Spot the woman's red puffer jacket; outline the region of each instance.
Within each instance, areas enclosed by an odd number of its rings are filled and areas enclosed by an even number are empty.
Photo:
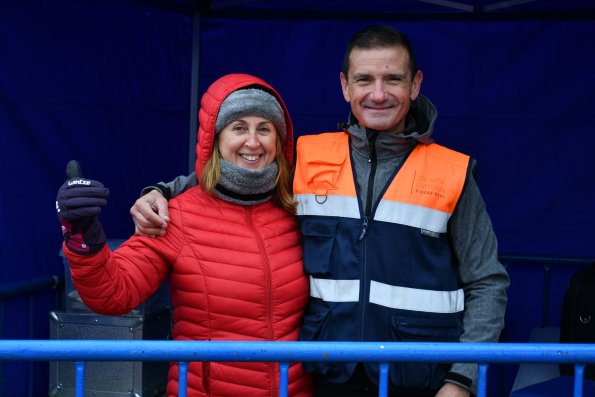
[[[204,193],[200,187],[194,187],[169,201],[170,221],[165,237],[151,238],[134,235],[113,253],[106,246],[96,255],[86,256],[74,254],[64,246],[65,255],[69,261],[74,284],[86,304],[97,313],[116,315],[127,313],[148,298],[164,281],[168,280],[173,306],[173,336],[175,340],[249,341],[297,341],[302,315],[309,296],[308,282],[303,272],[301,241],[295,217],[271,202],[250,206],[235,205]],[[188,373],[188,396],[235,397],[273,397],[278,395],[279,369],[277,363],[246,362],[235,363],[191,362]],[[227,95],[241,87],[262,86],[275,95],[285,111],[287,130],[285,153],[291,164],[293,149],[293,132],[290,118],[280,96],[267,83],[253,76],[237,74],[223,77],[213,84],[203,97],[199,115],[200,125],[197,148],[196,172],[199,176],[212,151],[215,121],[219,107]],[[311,397],[311,381],[299,362],[291,365],[289,373],[289,396]],[[170,365],[167,396],[177,396],[177,364]]]

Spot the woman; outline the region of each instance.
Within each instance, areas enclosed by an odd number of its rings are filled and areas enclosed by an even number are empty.
[[[294,214],[296,205],[289,191],[289,175],[293,152],[293,129],[287,110],[279,94],[263,80],[244,74],[225,75],[211,85],[202,98],[195,170],[202,183],[169,202],[170,222],[166,236],[155,238],[133,236],[112,253],[104,243],[105,237],[96,216],[108,195],[99,182],[80,179],[67,181],[58,192],[57,207],[65,238],[64,252],[70,264],[72,279],[85,304],[98,313],[116,315],[127,313],[145,300],[168,278],[173,305],[173,337],[177,340],[218,340],[297,341],[301,319],[308,297],[308,284],[303,272],[300,238]],[[188,396],[278,396],[278,363],[234,363],[192,362],[188,368]],[[311,397],[311,380],[297,362],[289,369],[289,396]],[[167,396],[177,396],[177,363],[170,365]]]

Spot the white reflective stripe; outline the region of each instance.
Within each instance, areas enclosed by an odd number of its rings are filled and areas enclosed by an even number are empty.
[[[412,204],[390,201],[386,200],[382,200],[377,209],[373,219],[387,222],[405,225],[428,230],[438,233],[445,233],[447,230],[447,224],[451,214],[441,211]]]
[[[310,276],[310,294],[312,297],[319,298],[327,302],[358,302],[359,298],[360,280],[344,280],[320,279]]]
[[[391,308],[423,312],[442,313],[453,313],[462,311],[464,308],[464,294],[462,289],[451,291],[444,291],[426,290],[394,286],[373,281],[371,281],[370,288],[370,303],[372,303]]]
[[[349,196],[338,196],[332,195],[322,196],[318,196],[311,194],[295,194],[295,198],[297,202],[297,215],[339,216],[340,217],[355,218],[360,219],[360,214],[357,198]]]

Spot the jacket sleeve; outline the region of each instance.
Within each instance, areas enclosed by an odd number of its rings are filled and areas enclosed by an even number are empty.
[[[85,304],[96,313],[108,315],[120,315],[128,313],[152,295],[168,277],[171,265],[176,259],[181,248],[181,233],[172,215],[172,220],[166,236],[153,238],[135,235],[127,240],[113,252],[106,245],[96,255],[79,255],[68,250],[67,246],[63,246],[64,254],[69,263],[73,284]],[[177,214],[170,204],[170,214]]]
[[[503,265],[499,262],[497,240],[485,204],[473,175],[469,173],[462,195],[453,215],[449,226],[454,250],[459,262],[459,276],[462,282],[465,296],[464,331],[460,338],[460,342],[497,342],[504,325],[504,321],[507,299],[506,291],[509,284],[509,277]],[[447,380],[467,386],[457,380],[462,376],[472,380],[472,391],[476,391],[477,379],[477,364],[454,364]]]
[[[177,177],[173,180],[167,183],[163,182],[158,182],[157,184],[148,186],[142,189],[141,196],[145,195],[152,190],[156,190],[160,191],[163,196],[168,200],[175,197],[192,187],[198,185],[198,181],[194,172],[193,172],[187,176],[181,175]]]

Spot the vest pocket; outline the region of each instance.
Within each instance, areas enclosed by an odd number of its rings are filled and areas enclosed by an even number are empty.
[[[347,159],[348,151],[336,154],[330,153],[327,149],[324,152],[316,155],[316,160],[298,162],[298,166],[302,164],[300,171],[305,177],[306,185],[308,189],[315,190],[336,190],[341,172]]]
[[[327,306],[324,302],[311,299],[306,312],[304,316],[301,330],[299,340],[308,342],[313,341],[326,340],[325,335],[321,335],[322,330],[327,321],[330,312]],[[306,372],[311,373],[325,374],[328,373],[333,363],[317,362],[304,362],[302,365]]]
[[[461,316],[458,312],[455,316],[426,318],[398,315],[393,316],[391,322],[394,340],[405,342],[458,342],[462,329],[462,323]],[[444,377],[449,369],[451,364],[416,362],[412,363],[396,363],[390,366],[390,374],[392,382],[399,387],[418,389],[437,389],[442,386]]]
[[[304,256],[303,259],[304,265],[304,269],[307,274],[318,275],[327,274],[331,272],[331,259],[336,233],[338,223],[338,219],[307,218],[302,221],[300,226],[301,230]]]
[[[322,301],[311,299],[303,319],[303,323],[299,339],[303,341],[309,341],[326,340],[325,337],[321,338],[321,329],[327,321],[330,312],[327,304]]]

